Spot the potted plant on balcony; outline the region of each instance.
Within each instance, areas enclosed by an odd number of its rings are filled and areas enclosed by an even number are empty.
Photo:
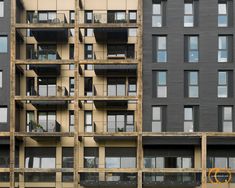
[[[32,132],[43,132],[43,127],[39,124],[38,124],[35,122],[31,120],[30,124],[32,125]]]
[[[124,132],[124,128],[118,128],[118,132]]]

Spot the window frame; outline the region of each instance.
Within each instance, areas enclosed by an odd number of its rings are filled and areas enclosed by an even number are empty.
[[[3,40],[2,42],[7,45],[5,47],[4,45],[0,43],[0,46],[4,46],[2,47],[2,51],[1,52],[0,50],[0,54],[3,53],[8,53],[8,36],[6,35],[1,35],[0,33],[0,41]],[[1,47],[0,49],[1,50]]]
[[[194,110],[195,110],[193,106],[184,106],[184,130],[182,131],[187,132],[194,132],[195,130],[195,118],[194,115],[195,117]],[[192,111],[192,113],[193,114],[189,115],[193,117],[190,119],[186,118],[186,109],[191,109]],[[193,130],[189,130],[186,126],[186,124],[189,124],[187,123],[191,123],[193,127],[192,126]]]
[[[184,5],[184,27],[190,28],[188,27],[194,27],[195,23],[194,22],[194,2],[192,1],[190,2],[185,2]],[[186,5],[191,5],[192,7],[192,13],[187,13],[186,10]],[[186,25],[186,21],[188,17],[192,17],[192,25]]]
[[[161,70],[160,71],[156,71],[156,79],[155,77],[156,81],[156,98],[167,98],[167,71]],[[165,79],[165,84],[163,84],[159,83],[159,75],[160,73],[164,73],[165,74],[165,78],[164,81]],[[159,92],[160,88],[164,88],[164,93],[165,95],[163,96],[159,95]]]
[[[218,81],[217,85],[218,83],[217,88],[217,97],[220,98],[228,98],[228,85],[229,87],[228,78],[229,80],[228,76],[229,72],[227,71],[218,71]],[[220,83],[220,74],[223,74],[221,73],[226,73],[226,79],[225,82],[227,83]],[[225,88],[226,86],[226,96],[219,95],[219,91],[221,88]]]
[[[199,98],[199,72],[197,71],[190,71],[186,72],[189,74],[187,74],[188,78],[188,98]],[[194,74],[192,73],[196,73],[197,77],[196,79],[196,83],[195,84],[190,81],[192,81],[191,78],[191,74]],[[189,95],[192,93],[190,92],[192,88],[196,88],[197,90],[197,96],[195,96]]]

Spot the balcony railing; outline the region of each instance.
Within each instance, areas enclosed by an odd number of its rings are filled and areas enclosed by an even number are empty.
[[[136,23],[137,20],[135,19],[130,19],[129,14],[128,14],[124,12],[114,12],[112,13],[93,13],[92,19],[88,19],[84,21],[87,23],[104,24],[110,23],[114,24],[112,23]]]
[[[178,185],[185,186],[199,186],[201,183],[201,174],[199,173],[144,173],[143,177],[144,185],[154,186],[153,185],[158,186],[180,186]]]
[[[29,121],[31,122],[27,125],[27,132],[39,132],[37,133],[46,132],[61,132],[61,126],[57,121],[53,120],[43,121],[41,120],[37,122],[33,121]]]
[[[38,60],[42,61],[47,60],[60,60],[61,58],[57,51],[55,50],[41,50],[37,51],[30,53],[28,57],[27,58],[27,59],[34,60]]]
[[[102,178],[98,173],[85,173],[81,174],[81,185],[84,186],[95,186],[93,185],[100,186],[135,186],[137,183],[137,174],[135,173],[107,173],[106,172],[105,177]]]
[[[117,121],[109,121],[107,122],[97,121],[95,122],[94,123],[94,132],[98,133],[101,132],[101,133],[105,132],[110,133],[127,132],[135,132],[136,130],[136,122]]]
[[[44,18],[42,14],[45,14],[43,13],[34,13],[32,18],[33,19],[28,21],[31,23],[48,23],[52,24],[67,23],[67,21],[66,17],[64,13],[55,13],[51,14],[49,18],[48,19],[48,15],[45,17]],[[46,12],[45,13],[46,15]]]
[[[124,84],[109,85],[101,84],[97,84],[93,85],[93,95],[96,96],[105,96],[110,97],[117,96],[115,97],[122,96],[136,96],[136,91],[128,91],[128,85]]]
[[[55,96],[68,96],[69,94],[69,93],[66,87],[58,86],[51,86],[50,89],[38,89],[38,91],[37,91],[33,88],[30,89],[30,92],[27,92],[27,95],[30,96],[44,96],[46,97],[53,96],[57,97]]]

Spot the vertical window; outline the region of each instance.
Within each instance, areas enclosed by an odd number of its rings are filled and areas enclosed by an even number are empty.
[[[0,118],[0,123],[7,123],[7,118],[8,120],[7,115],[8,117],[7,112],[8,111],[7,107],[0,107],[0,115],[1,113]]]
[[[74,44],[70,44],[69,47],[69,59],[72,60],[74,59]],[[74,70],[74,64],[70,64],[69,67],[70,70]]]
[[[8,49],[8,43],[7,36],[0,36],[0,53],[7,53]]]
[[[85,132],[93,132],[93,128],[92,117],[92,112],[90,111],[86,111],[84,112],[85,118]]]
[[[155,41],[156,43],[156,51],[154,61],[159,63],[163,63],[167,62],[167,37],[165,36],[158,36]]]
[[[129,22],[132,23],[136,23],[137,18],[137,14],[136,11],[129,11]]]
[[[156,76],[156,97],[161,98],[166,98],[167,96],[167,72],[165,71],[157,71]]]
[[[225,132],[233,132],[233,107],[229,106],[225,106],[223,107],[222,108],[222,131]]]
[[[164,1],[158,0],[153,0],[152,9],[152,27],[162,27],[164,25],[163,20],[163,14],[164,10],[163,7]]]
[[[223,2],[219,2],[218,5],[218,27],[227,27],[228,25],[228,9],[227,2],[225,1]]]
[[[0,0],[0,17],[4,17],[4,0]]]
[[[84,150],[84,168],[98,168],[99,160],[98,162],[99,158],[99,148],[91,147],[85,147]]]
[[[93,59],[93,45],[91,44],[85,44],[85,52],[84,56],[85,54],[85,59]]]
[[[69,111],[69,132],[74,132],[74,111]]]
[[[152,109],[152,132],[161,132],[162,130],[162,107],[158,106],[153,106]]]
[[[221,98],[227,98],[228,96],[228,72],[224,71],[220,71],[219,73],[218,71],[218,97]]]
[[[199,51],[198,40],[198,36],[188,36],[188,62],[193,63],[195,63],[199,61]]]
[[[228,62],[228,37],[226,36],[219,36],[218,41],[218,62]]]
[[[193,107],[185,107],[184,110],[184,132],[193,132],[194,130],[194,118]]]
[[[73,148],[62,148],[62,168],[73,168],[74,161],[74,157],[73,154],[74,156]]]
[[[187,84],[188,82],[187,89],[187,96],[185,96],[191,98],[195,98],[199,97],[199,90],[198,75],[198,71],[187,71]]]
[[[185,2],[184,5],[184,27],[193,27],[194,25],[194,10],[193,1],[189,2]]]
[[[85,11],[85,23],[92,23],[93,21],[93,12],[91,11]]]
[[[85,85],[84,91],[84,95],[87,96],[93,96],[93,78],[91,77],[85,77],[84,80],[84,87]]]
[[[0,71],[0,88],[4,87],[3,86],[3,77],[1,69]]]
[[[128,81],[128,95],[131,96],[136,96],[137,90],[136,78],[129,78]]]
[[[85,31],[85,36],[88,37],[92,37],[93,35],[93,28],[86,28]]]
[[[75,21],[75,12],[74,11],[70,11],[70,23],[74,23]]]
[[[27,132],[31,132],[32,130],[31,126],[35,121],[35,116],[34,111],[26,111],[26,122],[27,126],[26,124],[26,130]]]
[[[69,81],[70,79],[69,85],[70,83],[69,88],[69,90],[70,96],[74,96],[74,91],[75,87],[74,89],[75,84],[74,81],[74,77],[70,77]]]

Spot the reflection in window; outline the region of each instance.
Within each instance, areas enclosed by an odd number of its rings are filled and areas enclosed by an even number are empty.
[[[188,56],[189,56],[188,58],[189,62],[193,62],[192,63],[200,61],[199,60],[199,56],[198,41],[198,36],[189,36],[189,51]]]
[[[184,132],[193,132],[194,130],[194,120],[193,111],[193,107],[185,107],[184,110]]]
[[[193,1],[192,3],[185,3],[184,6],[184,27],[193,27],[194,25],[194,14],[193,7],[194,9],[193,5]]]
[[[230,106],[224,106],[226,107],[222,107],[222,120],[223,132],[233,132],[233,108]]]
[[[159,63],[163,63],[167,62],[167,37],[165,36],[159,36],[157,37],[156,38],[156,52],[155,56],[156,56],[154,60]]]
[[[156,97],[161,98],[166,98],[167,96],[167,72],[165,71],[157,71],[156,76]]]
[[[218,41],[218,62],[228,62],[228,37],[226,36],[219,36]]]
[[[152,27],[162,27],[162,6],[161,1],[155,2],[153,0],[152,9]]]
[[[218,97],[221,98],[227,98],[228,96],[228,72],[224,71],[220,71],[219,73],[218,71]]]
[[[224,3],[218,3],[218,27],[227,27],[228,25],[228,11],[227,4],[226,2]]]
[[[8,49],[8,43],[7,36],[0,36],[0,53],[7,53]]]

